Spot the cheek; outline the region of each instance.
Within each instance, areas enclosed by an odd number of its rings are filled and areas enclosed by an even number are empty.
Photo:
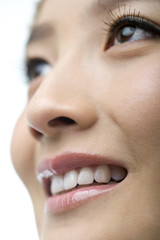
[[[148,163],[152,159],[158,159],[154,162],[160,163],[159,159],[160,153],[160,64],[156,61],[147,63],[145,62],[137,67],[135,67],[135,71],[131,73],[128,71],[126,75],[122,74],[120,80],[118,91],[115,96],[113,96],[112,106],[111,107],[114,114],[114,118],[127,137],[128,138],[128,142],[136,157],[142,163],[148,159]]]
[[[41,189],[39,184],[37,181],[35,174],[35,164],[36,166],[35,157],[36,143],[34,139],[31,135],[26,124],[25,117],[25,111],[20,117],[16,125],[12,140],[11,147],[11,152],[13,164],[18,174],[24,183],[28,190],[32,199],[35,209],[37,225],[41,227],[41,221],[43,213],[44,197],[43,192],[41,195]],[[40,196],[41,197],[37,199],[37,195],[38,197]]]
[[[140,136],[144,134],[149,133],[153,135],[153,131],[157,131],[159,127],[160,130],[160,64],[154,63],[141,65],[132,73],[128,73],[127,76],[122,75],[122,79],[126,79],[124,82],[122,81],[117,98],[118,98],[117,105],[114,101],[114,108],[116,105],[117,111],[116,109],[117,118],[125,129],[126,128],[131,132],[139,135]]]
[[[30,135],[28,128],[25,121],[25,113],[23,113],[18,120],[13,134],[11,146],[11,152],[13,164],[18,174],[25,184],[27,185],[30,178],[31,176],[33,179],[34,163],[34,147],[35,145],[34,140]]]

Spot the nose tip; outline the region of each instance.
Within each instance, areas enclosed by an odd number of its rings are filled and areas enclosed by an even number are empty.
[[[27,117],[27,122],[32,134],[34,137],[39,138],[42,136],[50,136],[50,137],[54,136],[57,131],[62,132],[65,130],[70,129],[76,129],[83,130],[87,128],[89,128],[96,122],[97,118],[96,112],[94,106],[88,102],[81,102],[83,101],[64,104],[58,104],[52,101],[52,102],[46,100],[42,102],[42,100],[40,101],[41,100],[37,101],[38,102],[32,101],[29,105],[27,110],[26,119]]]

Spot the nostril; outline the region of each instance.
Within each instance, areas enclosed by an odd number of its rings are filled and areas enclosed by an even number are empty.
[[[60,117],[53,119],[48,122],[48,125],[51,127],[63,126],[67,126],[72,125],[77,123],[73,120],[69,118],[65,117],[61,116],[63,117]]]
[[[32,128],[29,128],[29,129],[31,133],[34,138],[39,139],[41,138],[43,134],[36,130]]]

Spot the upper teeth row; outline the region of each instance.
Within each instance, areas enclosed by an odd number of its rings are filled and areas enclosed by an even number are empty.
[[[86,167],[82,168],[78,171],[79,170],[72,170],[68,172],[63,175],[54,175],[51,182],[51,191],[52,195],[56,194],[65,190],[73,189],[78,185],[76,184],[83,185],[91,184],[95,181],[94,180],[98,183],[108,183],[112,179],[116,181],[120,181],[124,179],[126,176],[126,171],[125,169],[120,167],[114,166],[109,167],[108,165],[103,165],[99,166],[95,167],[97,168],[90,167]]]

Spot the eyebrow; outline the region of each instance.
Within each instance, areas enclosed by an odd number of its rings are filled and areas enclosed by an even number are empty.
[[[36,42],[42,40],[51,36],[54,32],[54,30],[52,26],[50,26],[52,25],[48,23],[44,23],[40,25],[37,25],[33,26],[28,40],[27,42],[27,46],[34,42]]]

